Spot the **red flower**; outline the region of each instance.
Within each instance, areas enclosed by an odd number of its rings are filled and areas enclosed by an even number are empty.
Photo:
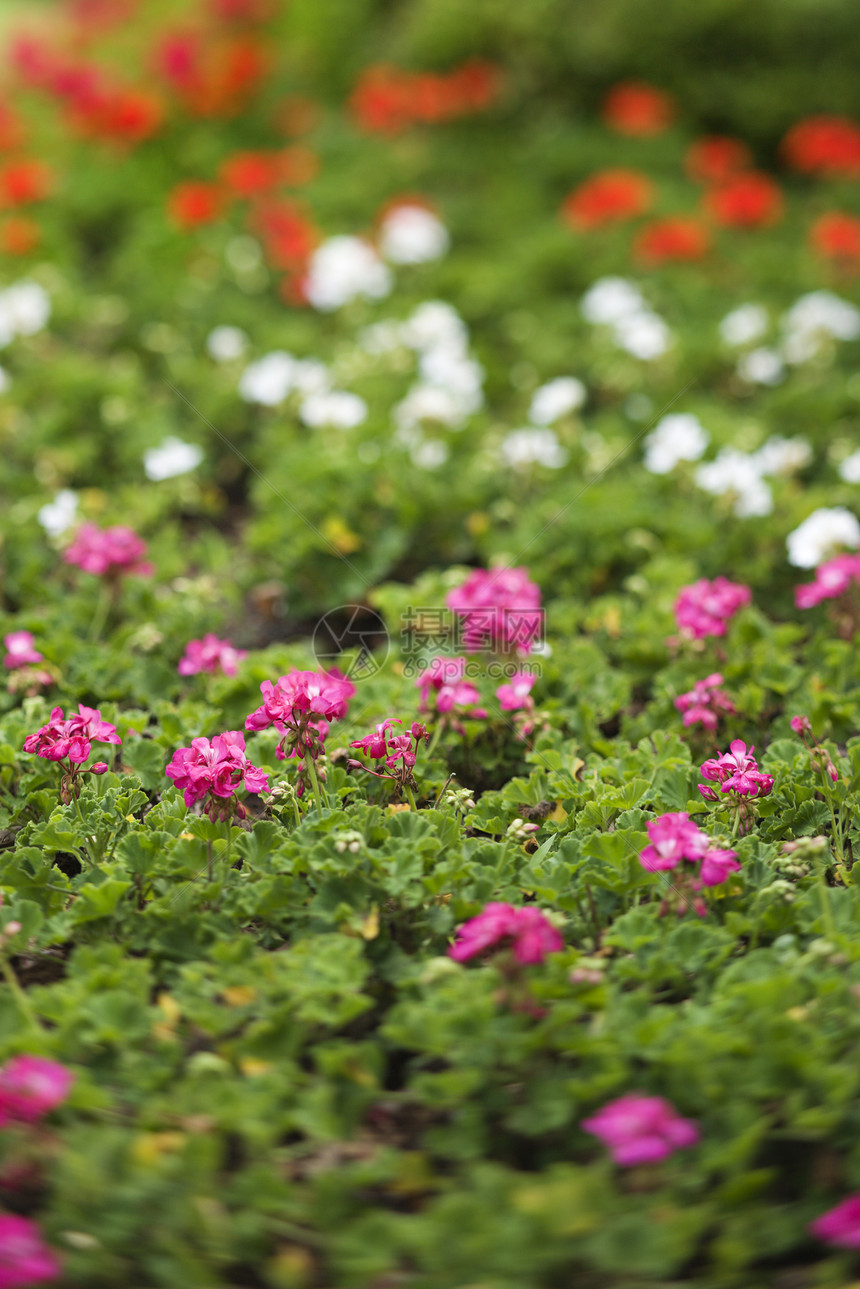
[[[4,206],[19,206],[44,200],[52,189],[54,177],[51,168],[42,161],[35,159],[24,159],[7,163],[0,171],[0,203]]]
[[[657,135],[663,132],[671,122],[675,114],[672,100],[666,93],[646,83],[629,81],[617,84],[609,93],[604,103],[603,118],[608,126],[622,134],[645,137]]]
[[[634,255],[645,264],[656,265],[672,260],[691,261],[701,259],[709,248],[709,237],[706,228],[694,218],[687,216],[673,216],[652,222],[641,230],[634,243]]]
[[[782,199],[779,187],[769,176],[760,172],[751,171],[733,176],[709,191],[704,198],[705,209],[714,221],[722,226],[752,228],[773,225],[782,215]]]
[[[792,168],[807,173],[854,178],[860,176],[860,126],[848,118],[835,116],[819,115],[798,122],[783,139],[782,152],[787,162]]]
[[[411,94],[407,76],[394,68],[379,66],[365,69],[354,89],[348,104],[361,129],[373,133],[397,134],[411,122]]]
[[[750,166],[752,162],[751,153],[745,144],[739,140],[724,136],[707,136],[693,142],[688,149],[685,158],[685,169],[689,178],[696,182],[707,183],[721,183],[738,172]]]
[[[360,127],[366,131],[395,134],[417,122],[434,123],[484,109],[498,93],[499,71],[492,63],[474,59],[447,74],[425,73],[414,74],[389,66],[368,67],[361,76],[350,98],[350,108]]]
[[[846,213],[838,212],[829,212],[820,216],[811,227],[809,235],[810,244],[816,253],[826,258],[841,260],[860,260],[860,218]]]
[[[17,256],[27,255],[38,246],[41,240],[41,233],[37,224],[27,217],[9,217],[0,224],[0,250],[3,254]]]
[[[215,184],[198,181],[187,181],[177,185],[170,194],[168,201],[168,210],[171,218],[183,231],[214,222],[222,212],[223,198],[220,190]]]
[[[278,184],[280,177],[280,166],[278,157],[270,153],[246,151],[233,154],[223,162],[220,169],[221,180],[230,191],[237,196],[247,198],[268,192]]]
[[[275,267],[292,272],[300,271],[318,240],[317,229],[295,204],[285,201],[271,201],[257,210],[252,219],[252,225],[262,239],[269,262]]]
[[[642,214],[651,206],[653,198],[653,186],[646,176],[636,171],[624,169],[612,169],[596,173],[587,179],[565,199],[562,209],[564,218],[577,230],[599,227],[607,223],[622,221]]]

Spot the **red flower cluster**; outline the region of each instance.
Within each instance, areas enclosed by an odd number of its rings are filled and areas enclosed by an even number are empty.
[[[804,119],[791,128],[782,143],[782,153],[789,166],[801,172],[829,177],[857,178],[860,174],[860,126],[849,118],[825,115],[820,115]]]
[[[649,209],[653,201],[653,184],[642,172],[626,169],[612,169],[599,172],[589,177],[565,199],[562,209],[563,218],[578,231],[590,229],[636,217]]]
[[[675,113],[673,101],[668,94],[646,83],[630,81],[617,84],[609,93],[604,103],[603,118],[606,124],[617,132],[632,136],[648,137],[662,133],[673,120]]]
[[[782,214],[782,197],[778,185],[766,174],[755,170],[730,176],[715,186],[704,197],[704,207],[709,216],[719,225],[730,227],[752,228],[768,226],[776,222]]]
[[[396,67],[381,65],[370,67],[363,72],[350,97],[349,107],[360,128],[371,133],[397,134],[415,124],[435,124],[483,110],[499,95],[500,72],[491,62],[472,60],[446,74],[430,73],[413,73]]]
[[[698,183],[711,184],[722,183],[749,167],[752,162],[751,152],[743,142],[726,136],[707,136],[692,142],[685,156],[685,169],[689,178]]]
[[[810,245],[815,252],[824,258],[838,261],[845,265],[860,261],[860,218],[846,213],[838,212],[828,212],[820,216],[811,227],[809,235]]]
[[[694,217],[678,215],[654,221],[641,230],[634,243],[634,255],[645,266],[656,266],[672,261],[693,261],[701,259],[709,249],[710,241],[707,229]]]

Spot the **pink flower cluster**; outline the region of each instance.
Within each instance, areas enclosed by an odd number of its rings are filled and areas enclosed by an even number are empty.
[[[646,825],[650,843],[640,852],[640,862],[648,871],[662,871],[674,869],[686,862],[700,866],[689,881],[690,890],[695,891],[720,884],[741,867],[737,860],[735,851],[713,847],[708,836],[699,829],[686,812],[667,813]],[[706,911],[694,902],[694,906],[699,913]]]
[[[511,678],[496,689],[496,695],[503,711],[531,711],[535,705],[530,693],[536,678],[533,674],[525,672],[517,672]]]
[[[475,719],[484,719],[488,714],[486,710],[475,705],[480,702],[480,694],[476,687],[464,678],[467,661],[465,657],[451,657],[437,656],[432,659],[428,667],[420,673],[415,682],[421,691],[420,708],[425,711],[430,707],[429,696],[433,693],[436,713],[443,715],[453,712],[460,716]]]
[[[746,586],[732,582],[724,577],[719,576],[712,581],[702,579],[682,589],[675,602],[674,610],[677,624],[682,636],[688,639],[700,639],[710,636],[725,636],[728,621],[739,609],[751,602],[751,590]]]
[[[248,811],[235,797],[236,790],[243,785],[250,793],[258,793],[268,789],[268,775],[250,763],[246,755],[244,735],[238,731],[227,731],[210,739],[203,737],[193,739],[190,747],[184,747],[175,751],[165,773],[183,793],[186,806],[190,808],[195,802],[206,800],[205,811],[213,821],[229,819],[232,815],[243,819]]]
[[[817,1238],[824,1242],[841,1248],[854,1249],[860,1248],[860,1194],[856,1193],[849,1196],[833,1208],[820,1216],[809,1225],[809,1231]]]
[[[716,730],[721,713],[734,714],[736,710],[732,701],[728,694],[720,688],[723,682],[722,673],[713,673],[703,680],[695,682],[693,689],[675,699],[674,704],[677,710],[683,713],[683,726],[688,727],[699,723],[708,731]]]
[[[34,648],[32,633],[22,630],[7,634],[4,638],[4,644],[7,650],[4,660],[4,666],[10,670],[38,663],[44,661],[44,656]]]
[[[78,567],[87,572],[100,576],[115,578],[123,574],[146,576],[153,574],[153,566],[143,558],[146,553],[146,545],[132,529],[123,525],[102,529],[92,522],[86,522],[78,528],[71,543],[63,553],[64,562]]]
[[[806,609],[816,606],[825,600],[838,598],[844,594],[852,584],[860,582],[860,555],[850,554],[841,554],[823,563],[815,569],[815,581],[795,587],[795,603],[797,608]]]
[[[748,748],[743,740],[737,739],[730,744],[730,751],[705,761],[701,768],[702,776],[712,782],[719,782],[721,794],[734,793],[737,798],[767,796],[773,791],[774,777],[761,771],[754,755],[754,746]],[[707,784],[699,784],[699,791],[706,799],[714,801],[719,799],[717,792]]]
[[[257,731],[273,726],[281,733],[298,737],[293,755],[302,756],[305,749],[313,751],[318,741],[324,741],[331,721],[342,718],[347,714],[349,702],[356,692],[354,684],[336,669],[326,672],[302,671],[295,669],[275,682],[263,681],[260,687],[264,703],[247,717],[245,723],[246,730]],[[279,744],[278,755],[281,760],[285,757],[284,744],[288,739]]]
[[[507,903],[491,902],[477,915],[458,928],[456,941],[449,949],[449,956],[459,962],[465,962],[489,949],[510,946],[518,963],[526,965],[542,962],[549,953],[563,949],[563,940],[559,932],[539,909],[533,906],[515,907]]]
[[[0,1070],[0,1128],[12,1122],[31,1123],[42,1118],[66,1099],[74,1079],[72,1072],[62,1065],[45,1058],[25,1054],[10,1059]]]
[[[462,619],[463,646],[469,653],[490,649],[500,652],[508,652],[516,648],[526,654],[540,641],[542,630],[541,596],[539,587],[529,580],[527,569],[502,567],[494,570],[476,569],[463,585],[447,594],[446,605]]]
[[[657,1162],[677,1151],[695,1145],[701,1136],[695,1123],[678,1115],[671,1103],[660,1097],[629,1093],[606,1105],[595,1115],[583,1121],[581,1127],[587,1132],[601,1139],[607,1146],[615,1163],[625,1167]]]
[[[78,713],[66,719],[61,707],[52,709],[49,722],[25,739],[23,746],[25,752],[59,763],[63,771],[61,790],[62,801],[68,802],[71,792],[77,797],[80,792],[79,776],[83,773],[104,774],[109,768],[107,762],[96,762],[84,771],[84,764],[90,755],[92,742],[120,745],[121,739],[114,725],[102,720],[100,711],[79,704]]]
[[[413,722],[408,733],[389,735],[387,730],[394,725],[403,723],[399,718],[389,718],[376,726],[373,733],[350,743],[350,747],[361,749],[371,760],[382,761],[389,772],[371,770],[360,761],[352,760],[348,763],[351,768],[363,769],[377,777],[389,779],[410,790],[415,789],[414,769],[421,740],[427,740],[428,732],[425,726],[419,722]]]
[[[236,649],[229,640],[222,640],[213,633],[207,633],[202,639],[189,641],[177,669],[180,675],[189,676],[205,672],[210,673],[220,672],[228,676],[236,676],[238,669],[238,663],[247,656],[247,651]]]
[[[62,1269],[58,1258],[43,1241],[41,1234],[35,1223],[26,1218],[9,1214],[0,1214],[0,1289],[17,1289],[55,1279],[60,1275]]]

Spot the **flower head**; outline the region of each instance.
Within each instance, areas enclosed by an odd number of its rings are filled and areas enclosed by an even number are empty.
[[[12,1121],[31,1123],[37,1121],[65,1100],[75,1077],[65,1066],[35,1055],[21,1055],[12,1058],[0,1070],[0,1126]]]
[[[498,650],[520,649],[527,654],[538,641],[542,625],[539,587],[529,580],[526,568],[502,568],[493,570],[476,569],[462,585],[449,593],[445,604],[462,619],[464,648],[470,653],[489,647]]]
[[[235,649],[230,641],[220,639],[212,633],[207,633],[202,639],[189,641],[177,669],[179,674],[185,676],[194,675],[203,672],[215,673],[219,671],[228,676],[236,676],[238,668],[238,663],[247,656],[247,651]]]
[[[674,105],[668,94],[644,82],[629,81],[617,84],[611,90],[604,103],[603,112],[604,122],[617,132],[631,136],[647,137],[660,134],[667,128],[674,116]]]
[[[842,554],[824,562],[816,568],[813,582],[803,584],[795,588],[795,603],[797,608],[804,609],[816,606],[824,600],[838,598],[844,594],[852,584],[860,582],[860,555]]]
[[[244,735],[238,731],[226,731],[211,739],[199,737],[192,740],[191,746],[177,749],[165,770],[166,774],[183,793],[186,806],[190,808],[197,801],[206,800],[206,811],[212,819],[229,817],[234,811],[241,819],[247,812],[239,802],[233,800],[229,809],[221,803],[233,797],[240,787],[254,794],[268,789],[268,774],[251,764],[245,753]]]
[[[4,638],[4,644],[7,650],[4,660],[4,666],[10,670],[44,661],[44,656],[33,647],[33,637],[30,632],[22,630],[7,634]]]
[[[810,1223],[809,1230],[818,1239],[841,1248],[855,1249],[860,1248],[860,1194],[854,1193]]]
[[[721,713],[734,714],[736,710],[731,699],[721,687],[723,678],[721,673],[714,673],[703,680],[695,682],[693,689],[677,697],[674,701],[675,708],[683,713],[683,723],[686,728],[699,723],[708,731],[716,730]]]
[[[701,259],[709,248],[710,240],[707,228],[693,217],[677,215],[653,221],[641,230],[634,243],[634,256],[644,264],[656,267],[666,262],[679,261],[695,261]]]
[[[748,747],[743,740],[737,739],[732,741],[729,752],[723,753],[704,762],[701,768],[702,776],[706,779],[720,784],[720,794],[734,793],[739,797],[753,797],[769,795],[773,791],[774,777],[759,770],[753,746]],[[700,792],[708,799],[717,800],[715,790],[705,785],[699,785]]]
[[[101,576],[115,577],[121,574],[148,576],[153,572],[152,565],[142,559],[146,552],[145,542],[130,528],[122,524],[102,530],[94,523],[86,522],[78,528],[71,543],[63,553],[64,562],[78,567],[85,571]]]
[[[279,678],[275,684],[269,681],[262,682],[260,688],[264,698],[263,704],[246,718],[245,726],[246,730],[260,730],[273,725],[281,732],[302,723],[304,718],[319,718],[326,722],[345,717],[350,700],[356,692],[354,684],[335,669],[328,672],[294,670]]]
[[[496,689],[496,696],[499,700],[501,708],[506,711],[531,710],[534,706],[534,701],[531,697],[531,691],[536,678],[533,674],[521,671],[514,674],[511,678]]]
[[[565,199],[562,209],[563,218],[578,231],[584,231],[633,218],[645,212],[653,203],[653,185],[647,177],[639,172],[625,169],[604,170],[589,177]]]
[[[583,1121],[581,1125],[584,1130],[600,1138],[607,1145],[615,1163],[626,1167],[660,1161],[678,1150],[692,1146],[699,1140],[699,1131],[695,1123],[679,1116],[672,1105],[663,1098],[632,1093],[621,1097],[605,1106],[595,1115]]]
[[[462,925],[457,932],[457,940],[449,949],[449,956],[459,962],[465,962],[491,948],[510,944],[517,961],[524,965],[542,962],[548,953],[559,951],[564,947],[561,935],[540,910],[533,906],[517,908],[507,903],[491,902],[477,915]]]
[[[751,153],[745,144],[739,140],[724,136],[707,136],[694,141],[690,146],[685,157],[685,168],[689,177],[698,183],[720,183],[748,167],[752,160]]]
[[[678,627],[682,635],[689,639],[699,639],[709,636],[725,636],[728,621],[741,607],[751,602],[751,593],[749,588],[741,584],[733,583],[724,577],[720,576],[710,581],[702,579],[682,589],[675,602],[675,614]]]
[[[61,1265],[55,1254],[43,1241],[39,1230],[35,1223],[26,1218],[10,1214],[0,1214],[0,1289],[17,1289],[55,1279],[61,1274]]]
[[[777,184],[766,174],[753,171],[748,171],[731,175],[711,189],[704,198],[705,210],[717,224],[729,227],[752,228],[772,225],[781,217],[783,204],[781,193]]]
[[[827,559],[836,555],[845,547],[855,550],[860,546],[860,523],[852,512],[843,507],[822,507],[813,512],[786,538],[789,564],[802,568],[815,568]]]
[[[646,825],[650,843],[640,853],[640,863],[651,872],[676,868],[683,860],[699,861],[708,847],[708,839],[693,822],[685,811],[665,814]]]
[[[101,711],[80,705],[78,713],[65,718],[62,708],[56,707],[52,710],[48,723],[26,738],[22,750],[48,760],[60,762],[68,759],[70,767],[82,765],[90,754],[92,741],[120,745],[121,740],[114,726],[101,718]]]

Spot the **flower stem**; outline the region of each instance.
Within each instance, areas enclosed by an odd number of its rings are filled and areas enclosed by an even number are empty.
[[[412,790],[408,784],[404,784],[403,788],[409,802],[412,810],[417,812],[418,807]]]
[[[93,617],[87,635],[87,641],[92,642],[98,641],[104,628],[114,596],[110,584],[104,580],[101,585]]]
[[[321,817],[323,808],[319,781],[313,757],[308,756],[307,761],[312,787],[318,812]]]

